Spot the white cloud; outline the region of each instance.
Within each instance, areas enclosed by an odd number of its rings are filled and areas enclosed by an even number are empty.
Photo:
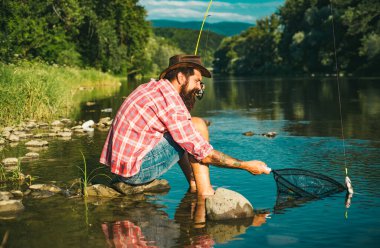
[[[155,17],[155,19],[164,19],[168,17],[176,17],[180,20],[181,18],[192,19],[198,19],[203,17],[204,13],[202,12],[189,9],[175,9],[175,12],[173,9],[169,8],[156,8],[149,11],[150,15]]]
[[[227,12],[210,12],[211,16],[213,19],[217,19],[219,21],[231,21],[248,22],[252,22],[256,20],[257,18],[253,16],[249,15],[243,15],[235,13]]]
[[[236,2],[228,3],[230,2],[213,1],[210,11],[211,17],[207,20],[210,22],[230,21],[253,22],[257,19],[270,14],[274,12],[285,0],[274,0],[267,2],[268,1],[252,3]],[[203,20],[209,1],[205,0],[183,1],[177,0],[173,1],[165,0],[140,0],[139,3],[146,8],[148,15],[148,19],[172,19],[180,21],[184,19],[189,20]]]

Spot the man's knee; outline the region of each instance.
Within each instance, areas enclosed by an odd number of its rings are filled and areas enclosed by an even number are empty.
[[[202,118],[196,117],[192,117],[192,122],[197,130],[207,141],[209,138],[208,128],[206,123]]]

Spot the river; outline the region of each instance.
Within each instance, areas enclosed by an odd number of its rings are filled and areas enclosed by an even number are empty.
[[[378,189],[380,176],[380,78],[340,78],[340,104],[336,78],[225,78],[217,77],[213,79],[206,79],[206,94],[192,112],[192,116],[200,116],[210,121],[210,141],[214,148],[244,160],[258,159],[264,161],[273,169],[300,168],[324,174],[344,184],[346,166],[355,191],[350,208],[345,208],[345,192],[328,197],[276,210],[276,184],[272,175],[253,176],[244,171],[211,167],[211,180],[214,188],[223,187],[238,192],[248,199],[256,210],[271,214],[265,218],[260,215],[250,223],[244,221],[219,223],[209,221],[200,225],[193,222],[198,210],[193,194],[187,194],[187,182],[177,165],[163,176],[171,184],[171,190],[165,194],[147,196],[146,199],[139,198],[95,199],[71,198],[59,194],[45,199],[23,198],[24,211],[0,220],[0,239],[8,231],[7,247],[118,247],[129,242],[132,246],[187,247],[197,246],[204,247],[323,247],[378,247],[380,231],[380,194]],[[49,139],[49,147],[40,152],[40,159],[22,163],[22,171],[35,177],[34,183],[53,183],[64,188],[69,186],[70,181],[81,176],[78,166],[83,167],[82,151],[91,170],[100,166],[98,159],[107,134],[97,130],[91,135],[75,135],[69,140],[54,138]],[[107,99],[92,98],[93,104],[82,103],[82,111],[74,119],[98,121],[102,117],[113,117],[123,100],[141,82],[130,82],[122,85],[118,93]],[[0,152],[2,157],[23,156],[28,150],[21,141],[17,146],[4,146]],[[276,131],[276,136],[271,139],[260,134]],[[253,131],[254,136],[244,136],[243,132]],[[105,178],[98,176],[94,181],[105,182]],[[112,108],[112,112],[101,111]]]

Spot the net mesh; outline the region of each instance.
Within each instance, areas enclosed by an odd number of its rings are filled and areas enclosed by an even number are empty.
[[[277,186],[277,197],[276,208],[282,208],[310,200],[318,198],[322,198],[330,195],[336,193],[346,190],[345,186],[333,179],[327,176],[309,171],[301,169],[281,169],[277,170],[272,170]]]

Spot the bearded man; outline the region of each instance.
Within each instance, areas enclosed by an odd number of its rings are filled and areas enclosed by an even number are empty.
[[[204,89],[202,76],[211,78],[211,73],[202,65],[200,56],[190,55],[175,55],[169,59],[169,66],[160,75],[159,80],[153,80],[141,85],[130,94],[120,107],[114,119],[101,155],[100,162],[109,166],[112,173],[116,174],[119,180],[130,185],[136,185],[147,184],[158,178],[178,162],[190,186],[190,191],[195,192],[201,196],[213,195],[214,191],[210,182],[209,165],[221,167],[245,170],[253,174],[269,174],[270,170],[264,162],[256,160],[242,161],[231,157],[215,149],[210,145],[207,125],[203,119],[195,117],[191,117],[190,112],[195,103],[196,96],[201,97]]]

